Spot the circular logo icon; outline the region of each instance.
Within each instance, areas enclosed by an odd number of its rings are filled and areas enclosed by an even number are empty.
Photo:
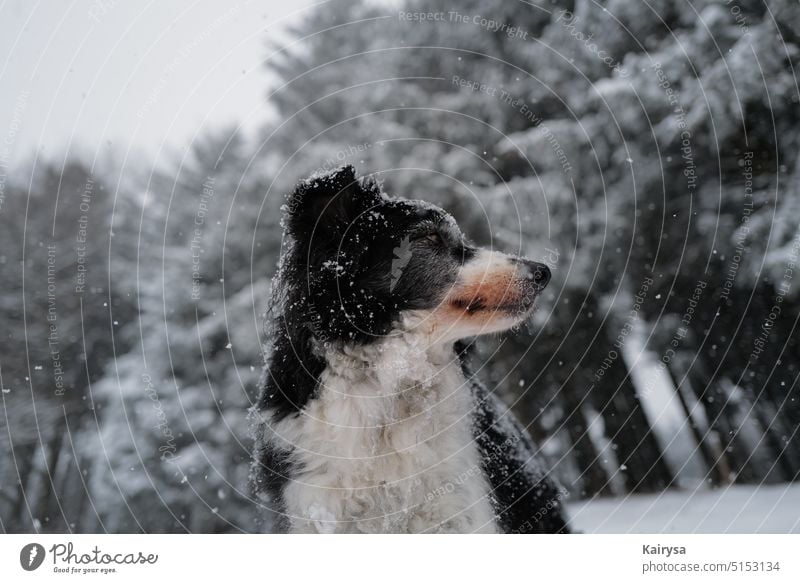
[[[27,571],[33,571],[40,567],[45,558],[45,550],[43,546],[37,543],[30,543],[23,547],[20,553],[20,563],[23,569]]]

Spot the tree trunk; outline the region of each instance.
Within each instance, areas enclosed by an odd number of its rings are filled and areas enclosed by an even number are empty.
[[[14,452],[18,470],[17,482],[18,486],[17,506],[14,513],[16,520],[9,525],[10,528],[19,532],[33,532],[33,520],[32,515],[33,509],[29,507],[30,502],[27,498],[27,493],[26,486],[30,481],[36,450],[35,444],[14,447]]]
[[[603,496],[608,496],[612,495],[610,478],[599,459],[599,453],[589,433],[588,427],[589,423],[581,406],[568,395],[569,389],[564,393],[565,404],[572,417],[565,423],[572,447],[572,457],[575,461],[581,477],[581,495],[586,497]]]
[[[731,407],[727,403],[727,394],[720,389],[719,380],[712,379],[707,367],[699,355],[693,362],[688,374],[689,380],[699,401],[703,405],[710,428],[716,430],[722,448],[729,461],[733,480],[740,483],[749,483],[760,482],[761,477],[754,475],[747,464],[750,454],[740,443],[736,438],[738,422]]]
[[[698,445],[703,459],[708,469],[708,475],[712,485],[717,486],[730,483],[731,479],[730,470],[727,460],[717,440],[709,440],[710,428],[698,428],[696,417],[692,412],[683,387],[673,368],[676,364],[670,363],[665,367],[670,377],[680,404],[685,415],[694,439]]]
[[[41,489],[36,501],[32,503],[34,515],[39,518],[46,530],[59,530],[59,524],[64,518],[61,513],[57,498],[59,494],[55,489],[56,473],[64,435],[66,428],[64,424],[60,423],[46,447],[42,447],[43,463],[43,473]]]
[[[673,477],[640,403],[626,364],[620,353],[606,369],[601,381],[602,387],[599,393],[607,396],[599,406],[605,422],[605,433],[616,452],[617,458],[624,475],[626,487],[631,492],[659,492],[673,485]],[[594,359],[595,363],[603,360]]]

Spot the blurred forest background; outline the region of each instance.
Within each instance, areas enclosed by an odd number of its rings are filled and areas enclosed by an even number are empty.
[[[248,482],[251,442],[248,414],[263,361],[262,319],[281,244],[280,207],[295,181],[313,172],[352,162],[361,174],[376,173],[390,194],[428,200],[449,210],[476,242],[549,262],[555,275],[530,326],[518,334],[480,342],[481,373],[514,407],[572,500],[640,493],[795,481],[800,471],[800,350],[796,326],[800,315],[800,106],[796,69],[800,63],[800,8],[794,0],[545,2],[471,0],[383,3],[335,0],[310,11],[292,28],[293,42],[265,47],[265,66],[278,81],[263,99],[276,118],[251,140],[231,126],[197,137],[191,149],[146,170],[123,164],[115,156],[38,158],[3,180],[0,201],[0,377],[3,414],[0,418],[0,528],[6,532],[234,532],[263,530]]]

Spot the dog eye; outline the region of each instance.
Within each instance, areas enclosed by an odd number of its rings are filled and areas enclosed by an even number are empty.
[[[443,245],[443,240],[439,233],[435,232],[430,232],[428,233],[422,233],[412,237],[411,240],[414,241],[420,241],[425,242],[436,245]]]
[[[432,233],[425,236],[424,239],[429,242],[436,245],[440,245],[444,243],[441,237],[438,233]]]

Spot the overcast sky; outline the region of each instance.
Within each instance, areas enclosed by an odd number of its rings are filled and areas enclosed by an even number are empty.
[[[307,8],[320,0],[165,1],[101,0],[15,0],[0,2],[0,145],[11,168],[35,148],[49,157],[68,147],[92,154],[113,144],[113,150],[124,153],[130,143],[154,157],[164,144],[173,149],[187,147],[196,131],[239,120],[251,131],[269,116],[263,100],[270,81],[263,67],[267,38],[286,38],[285,25],[298,20]]]

